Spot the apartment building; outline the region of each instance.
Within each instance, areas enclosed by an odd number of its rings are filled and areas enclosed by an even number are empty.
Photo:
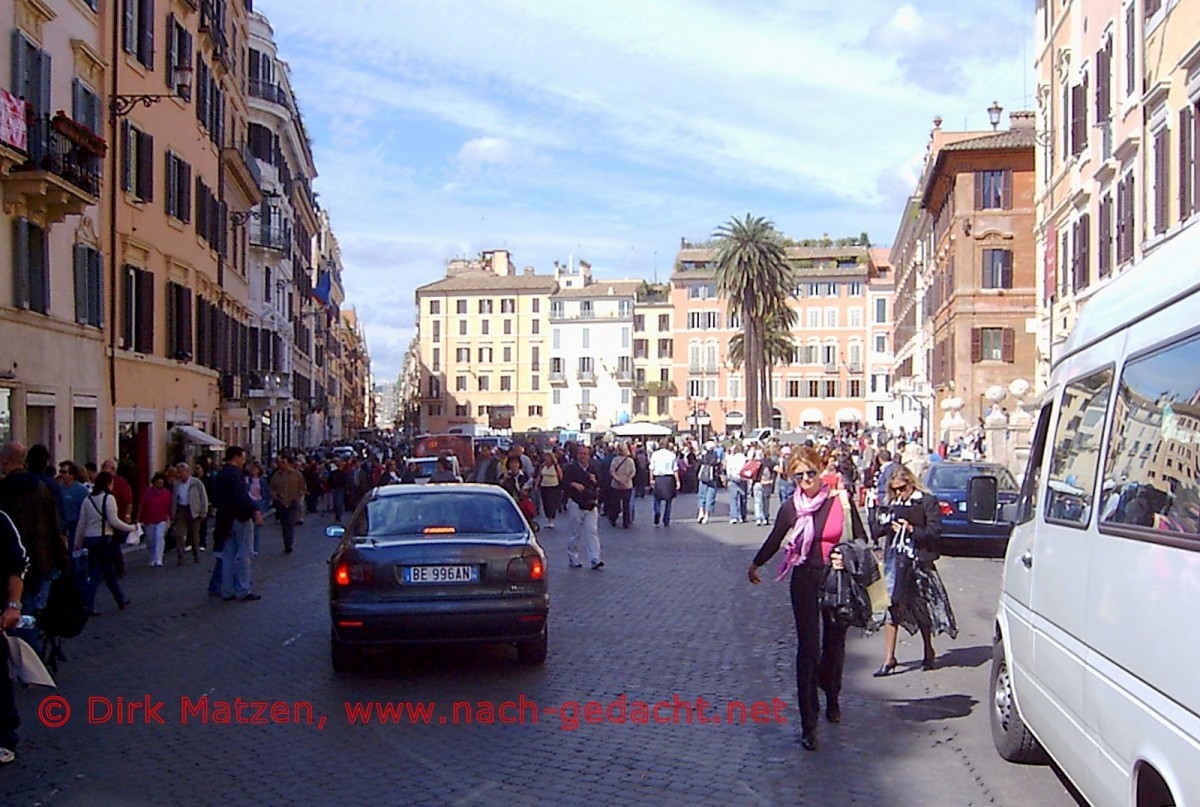
[[[874,425],[885,425],[895,430],[899,425],[897,400],[891,389],[895,362],[893,351],[894,326],[893,321],[895,287],[894,268],[890,261],[890,250],[886,248],[870,248],[869,253],[866,314],[868,331],[866,337],[866,372],[867,383],[865,409],[867,423]]]
[[[633,323],[633,349],[632,358],[634,373],[630,414],[632,420],[644,420],[674,427],[670,402],[677,392],[672,379],[674,356],[674,310],[667,285],[643,284],[635,299]]]
[[[549,382],[552,390],[547,422],[551,427],[585,431],[603,431],[631,417],[634,379],[633,356],[633,330],[634,308],[639,290],[646,284],[640,280],[597,281],[593,278],[590,265],[584,260],[576,266],[570,261],[565,265],[556,262],[554,268],[558,289],[550,297],[549,326],[551,330]]]
[[[1036,10],[1039,131],[1037,205],[1038,248],[1044,257],[1039,284],[1039,382],[1047,377],[1051,355],[1065,340],[1080,310],[1098,287],[1195,221],[1200,210],[1200,126],[1200,36],[1200,3],[1195,0],[1101,0],[1049,3],[1039,0]]]
[[[788,247],[785,253],[794,275],[794,294],[788,303],[798,316],[792,334],[797,349],[792,362],[773,366],[770,393],[773,406],[772,427],[785,430],[805,426],[836,427],[866,425],[866,405],[868,345],[868,287],[871,277],[868,249],[860,246]],[[690,425],[723,434],[739,432],[745,423],[743,373],[729,358],[729,341],[742,327],[730,314],[725,300],[717,295],[714,247],[684,245],[678,254],[671,280],[671,297],[674,313],[676,351],[672,379],[680,394],[672,400],[672,416],[682,429]]]
[[[530,266],[518,273],[506,249],[483,252],[479,259],[455,259],[448,262],[446,277],[416,289],[420,362],[420,431],[434,433],[457,429],[467,432],[490,428],[523,431],[546,428],[549,404],[550,342],[550,297],[559,287],[553,276],[537,275]]]
[[[107,306],[109,238],[102,219],[101,196],[112,180],[105,173],[111,143],[106,141],[104,98],[107,76],[102,41],[104,28],[93,3],[17,0],[4,6],[12,12],[4,18],[10,28],[0,40],[0,57],[11,72],[0,90],[0,179],[4,201],[0,239],[0,253],[9,258],[9,270],[0,274],[0,319],[4,324],[0,347],[0,440],[19,439],[29,445],[41,442],[56,456],[71,456],[81,461],[96,460],[113,439],[112,403],[105,363],[106,326],[113,315]]]
[[[303,385],[292,373],[312,378],[312,330],[327,330],[315,315],[297,326],[312,304],[320,216],[309,182],[316,172],[290,90],[267,94],[264,51],[248,47],[254,22],[260,43],[269,40],[270,25],[245,2],[218,0],[104,3],[87,0],[14,0],[12,31],[4,38],[11,78],[0,90],[0,170],[5,206],[0,248],[12,256],[12,271],[0,276],[0,437],[47,445],[55,457],[87,461],[115,455],[138,490],[169,461],[237,443],[262,449],[271,425],[271,406],[256,406],[252,391],[269,385],[281,400]],[[261,257],[263,215],[270,226],[281,216],[262,203],[264,184],[273,203],[288,206],[295,247],[273,263]],[[288,135],[276,150],[251,153],[251,114]],[[355,324],[353,382],[361,385],[368,360],[360,327]],[[326,299],[341,302],[339,266]],[[303,441],[285,434],[265,444],[271,448]],[[317,398],[309,394],[301,414],[311,418]],[[365,416],[367,406],[358,395],[351,417]],[[281,171],[279,154],[300,167]],[[247,93],[253,65],[256,96]],[[290,353],[298,341],[304,349],[299,360]],[[278,371],[266,383],[258,370]],[[271,45],[271,69],[279,67]],[[292,337],[280,345],[277,332]]]
[[[1037,278],[1034,237],[1034,152],[1036,133],[1032,113],[1014,112],[1007,130],[947,133],[936,120],[920,184],[903,217],[891,254],[899,261],[896,298],[896,391],[901,400],[900,426],[936,436],[940,420],[936,414],[947,400],[962,399],[961,414],[967,423],[976,423],[987,411],[985,392],[992,385],[1006,386],[1016,378],[1031,378],[1036,362],[1036,337],[1030,325],[1036,311]],[[998,127],[1000,109],[992,109]]]

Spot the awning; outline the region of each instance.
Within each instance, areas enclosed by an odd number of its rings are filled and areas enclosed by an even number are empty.
[[[215,450],[221,449],[225,448],[225,443],[217,438],[191,426],[183,425],[178,425],[174,429],[185,437],[187,441]]]
[[[863,420],[863,413],[857,410],[850,408],[842,408],[837,411],[836,419],[838,423],[851,422],[858,422]]]
[[[726,426],[740,426],[744,424],[744,414],[738,411],[731,411],[726,414],[724,420]]]

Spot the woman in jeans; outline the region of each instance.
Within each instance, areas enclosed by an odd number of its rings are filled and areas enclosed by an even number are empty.
[[[151,486],[143,493],[139,504],[138,517],[143,526],[150,557],[149,566],[163,567],[163,556],[166,532],[170,522],[171,501],[172,491],[168,488],[166,475],[160,472],[155,474],[151,482]]]
[[[716,494],[720,476],[720,461],[715,450],[715,443],[709,441],[705,446],[705,452],[700,459],[697,475],[698,487],[698,514],[697,523],[702,524],[706,523],[715,510],[716,502]]]
[[[752,482],[751,491],[754,503],[755,521],[757,526],[767,526],[770,518],[770,502],[774,491],[777,463],[777,459],[773,452],[765,452],[761,449],[756,449],[753,457],[761,462],[760,470]]]
[[[92,492],[82,505],[74,539],[75,550],[87,548],[89,573],[84,592],[84,601],[89,614],[97,616],[94,606],[96,592],[101,580],[105,581],[119,608],[123,610],[129,603],[119,584],[116,567],[116,559],[121,550],[119,533],[133,532],[137,526],[123,522],[118,516],[116,499],[111,492],[113,476],[110,472],[100,472],[95,479]]]
[[[747,496],[748,489],[747,482],[740,474],[748,460],[741,444],[735,444],[727,455],[725,461],[725,471],[730,499],[730,523],[741,523],[745,521]]]

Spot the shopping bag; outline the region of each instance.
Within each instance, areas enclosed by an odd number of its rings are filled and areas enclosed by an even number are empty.
[[[134,530],[126,534],[125,545],[134,546],[140,545],[144,534],[143,526],[141,524],[137,524]]]
[[[879,567],[879,574],[878,579],[867,587],[867,592],[870,602],[872,613],[881,613],[890,607],[891,601],[888,591],[888,585],[885,575],[882,561],[872,552],[870,556]]]

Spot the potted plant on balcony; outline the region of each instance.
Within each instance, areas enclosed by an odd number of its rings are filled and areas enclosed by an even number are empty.
[[[106,141],[94,133],[87,127],[75,121],[60,110],[51,121],[53,129],[74,145],[96,157],[104,157],[107,149]]]

